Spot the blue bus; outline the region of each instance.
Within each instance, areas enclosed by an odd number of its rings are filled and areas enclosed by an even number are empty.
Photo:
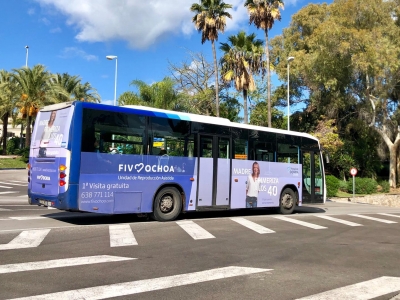
[[[231,122],[227,119],[158,109],[141,106],[114,106],[76,101],[52,105],[42,108],[38,113],[33,131],[28,166],[28,198],[30,204],[53,207],[61,210],[113,214],[150,214],[156,221],[173,221],[183,212],[209,210],[225,210],[253,208],[276,208],[283,214],[291,214],[297,206],[307,203],[323,203],[326,199],[326,192],[323,161],[319,141],[309,134]]]

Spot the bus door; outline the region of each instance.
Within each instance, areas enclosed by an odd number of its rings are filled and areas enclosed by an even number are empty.
[[[198,168],[197,207],[229,207],[230,201],[230,188],[231,166],[230,154],[231,152],[231,141],[229,137],[223,136],[219,136],[199,135],[198,160]]]
[[[302,178],[303,182],[302,189],[302,203],[323,203],[324,184],[323,180],[322,171],[321,157],[319,152],[310,151],[306,151],[302,150]]]

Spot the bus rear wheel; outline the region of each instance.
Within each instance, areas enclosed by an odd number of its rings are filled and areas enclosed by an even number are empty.
[[[297,202],[297,198],[296,195],[293,190],[289,188],[285,188],[281,194],[280,201],[280,208],[279,206],[280,213],[285,215],[288,214],[292,214],[295,208]]]
[[[152,216],[154,220],[161,221],[159,222],[171,221],[177,218],[181,212],[182,206],[182,199],[180,194],[178,190],[174,187],[165,187],[158,192],[155,198]]]

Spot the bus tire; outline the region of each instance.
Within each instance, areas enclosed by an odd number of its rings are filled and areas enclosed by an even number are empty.
[[[287,215],[288,214],[292,214],[295,208],[297,202],[297,198],[295,193],[293,190],[289,188],[285,188],[281,194],[279,210],[281,214]]]
[[[154,203],[152,216],[154,220],[162,222],[171,221],[177,218],[181,212],[182,208],[182,198],[180,192],[174,187],[165,187],[158,192],[155,198]]]

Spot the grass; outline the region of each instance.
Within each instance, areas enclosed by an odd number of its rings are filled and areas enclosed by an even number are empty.
[[[0,161],[0,169],[15,168],[26,168],[26,164],[27,165],[24,161],[22,161],[20,157],[15,157],[15,156],[13,157],[9,157],[1,158]]]

